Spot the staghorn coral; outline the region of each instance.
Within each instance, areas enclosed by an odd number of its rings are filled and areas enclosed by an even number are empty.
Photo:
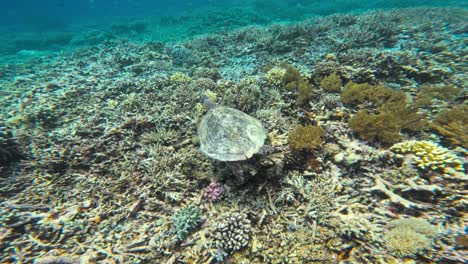
[[[201,220],[202,215],[200,209],[194,206],[186,206],[172,216],[171,220],[174,226],[171,233],[176,235],[177,239],[180,241],[184,240],[188,233],[195,228],[201,223],[202,219]]]
[[[422,219],[412,218],[407,219],[402,219],[394,220],[387,224],[386,228],[387,230],[384,236],[384,240],[387,247],[392,254],[399,257],[413,257],[430,249],[432,240],[438,233],[437,229],[426,221]]]
[[[434,143],[430,141],[406,141],[393,145],[390,149],[394,152],[404,154],[410,153],[414,155],[414,162],[420,169],[424,170],[428,169],[435,170],[441,170],[447,173],[449,172],[448,168],[452,168],[458,171],[464,171],[464,164],[461,158],[460,158],[449,150]]]
[[[297,151],[311,151],[313,150],[322,143],[322,139],[324,135],[324,131],[321,127],[309,125],[306,126],[298,125],[289,133],[288,138],[288,142],[291,149]]]
[[[250,221],[245,214],[237,212],[231,212],[233,213],[228,213],[223,216],[222,220],[214,225],[213,232],[215,244],[217,248],[228,252],[237,251],[248,245],[249,240],[252,226]]]

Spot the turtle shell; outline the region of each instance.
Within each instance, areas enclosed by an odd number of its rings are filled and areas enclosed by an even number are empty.
[[[227,107],[215,107],[209,111],[202,119],[198,128],[198,135],[200,142],[200,148],[203,153],[214,159],[222,161],[236,161],[245,160],[253,156],[263,145],[266,138],[266,131],[260,121],[239,110]]]

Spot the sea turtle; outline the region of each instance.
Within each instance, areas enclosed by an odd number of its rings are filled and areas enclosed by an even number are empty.
[[[239,161],[248,159],[258,152],[263,145],[267,136],[266,131],[259,120],[243,112],[233,108],[223,106],[219,106],[209,101],[203,102],[209,109],[207,113],[202,119],[198,127],[198,135],[200,143],[200,150],[208,156],[214,159],[222,161]]]

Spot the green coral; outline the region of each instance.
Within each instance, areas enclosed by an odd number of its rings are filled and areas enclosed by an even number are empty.
[[[333,74],[330,75],[324,78],[320,81],[320,87],[325,90],[331,92],[339,92],[342,84],[341,80],[339,76],[333,73]]]
[[[186,206],[179,211],[170,218],[173,224],[173,228],[171,233],[176,235],[178,240],[181,241],[185,239],[189,232],[197,227],[201,222],[202,213],[200,209],[194,206]]]
[[[387,231],[384,236],[384,240],[387,247],[392,254],[399,257],[413,257],[430,249],[432,240],[438,233],[437,229],[426,221],[422,219],[412,218],[407,219],[402,219],[394,220],[387,224]]]
[[[304,126],[298,125],[289,133],[288,138],[288,142],[291,149],[295,151],[311,151],[313,150],[322,143],[322,139],[324,135],[324,131],[321,127],[309,125]]]

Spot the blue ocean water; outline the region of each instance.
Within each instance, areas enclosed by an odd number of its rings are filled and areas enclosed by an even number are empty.
[[[59,50],[84,45],[93,45],[111,38],[123,38],[138,41],[158,41],[179,40],[196,35],[215,32],[255,24],[266,25],[273,22],[284,21],[297,21],[314,16],[323,16],[335,13],[344,13],[361,12],[376,9],[414,7],[468,7],[468,1],[446,0],[404,0],[374,1],[338,0],[329,1],[323,0],[249,0],[245,1],[235,0],[228,1],[202,0],[185,1],[181,0],[160,0],[156,1],[144,0],[47,0],[41,1],[25,0],[2,1],[0,21],[0,54],[14,54],[23,50]]]

